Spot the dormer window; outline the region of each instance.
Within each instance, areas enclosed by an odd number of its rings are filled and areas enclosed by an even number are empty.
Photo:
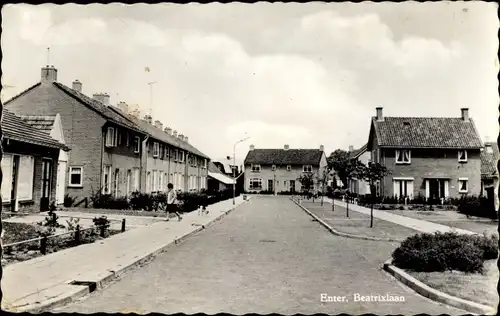
[[[252,165],[251,169],[253,173],[254,172],[260,172],[261,170],[261,166],[259,165]]]
[[[410,164],[411,162],[411,151],[409,150],[396,150],[396,164]]]
[[[291,171],[292,170],[291,165],[287,165],[286,169],[287,167],[287,171]]]
[[[467,162],[467,151],[465,150],[459,150],[458,153],[458,162]]]
[[[303,172],[310,173],[312,172],[312,166],[310,165],[304,165],[303,168]]]
[[[275,171],[276,169],[276,165],[273,164],[272,167],[272,171]]]

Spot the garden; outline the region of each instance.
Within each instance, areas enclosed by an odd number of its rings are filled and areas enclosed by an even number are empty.
[[[499,303],[496,289],[496,284],[498,280],[498,271],[496,267],[496,260],[498,256],[498,236],[478,235],[461,235],[454,233],[441,233],[429,234],[425,233],[408,237],[392,254],[393,264],[397,267],[404,270],[412,276],[424,283],[436,289],[451,295],[490,306],[495,306]]]

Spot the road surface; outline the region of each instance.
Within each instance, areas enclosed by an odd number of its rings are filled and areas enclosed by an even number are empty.
[[[91,294],[79,301],[54,311],[89,313],[98,312],[174,313],[178,312],[191,313],[203,312],[209,314],[223,312],[235,314],[252,313],[310,314],[315,313],[336,314],[340,313],[359,314],[365,313],[386,314],[464,314],[464,311],[436,303],[417,294],[399,283],[380,268],[382,263],[389,258],[392,251],[397,245],[383,242],[349,239],[333,235],[286,197],[258,197],[243,205],[221,220],[157,257],[145,266],[130,271],[117,281],[106,288]],[[387,294],[403,297],[405,302],[356,302],[355,297],[359,296]],[[322,293],[341,302],[321,302]]]

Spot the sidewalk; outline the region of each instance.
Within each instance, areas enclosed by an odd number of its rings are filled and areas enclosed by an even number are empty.
[[[5,267],[3,272],[2,287],[3,294],[2,309],[18,312],[28,311],[33,312],[39,312],[82,296],[89,293],[89,284],[98,288],[120,274],[161,252],[170,245],[191,233],[201,230],[203,225],[207,225],[223,216],[235,207],[230,199],[207,207],[208,215],[199,216],[197,211],[186,214],[181,222],[175,220],[158,222],[146,227],[137,228],[111,237],[95,243],[83,245]],[[70,285],[72,281],[89,282],[85,285]],[[244,202],[239,196],[236,200],[236,207]]]
[[[468,235],[477,234],[477,233],[470,231],[449,226],[409,217],[390,213],[380,210],[373,209],[373,217],[376,218],[394,223],[403,226],[425,233],[446,232],[455,232],[461,234],[466,234]],[[370,215],[370,209],[365,207],[360,206],[355,204],[349,204],[349,209],[366,215]],[[335,200],[335,205],[338,206],[345,207],[347,203]],[[332,200],[329,198],[325,198],[324,202],[332,203]]]

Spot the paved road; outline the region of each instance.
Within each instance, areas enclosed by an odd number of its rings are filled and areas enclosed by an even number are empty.
[[[286,198],[274,197],[258,197],[243,205],[220,221],[161,255],[145,266],[129,272],[120,280],[101,291],[95,292],[83,299],[56,311],[89,313],[94,312],[130,312],[143,313],[150,312],[173,313],[177,312],[192,313],[203,312],[210,314],[221,312],[240,314],[253,312],[258,313],[304,314],[319,313],[337,314],[343,312],[354,314],[368,313],[383,314],[464,314],[465,312],[436,303],[416,294],[379,269],[396,245],[382,242],[347,239],[332,235],[303,211]],[[405,303],[354,302],[354,293],[365,295],[388,294],[405,296]],[[321,303],[320,296],[323,292],[331,296],[346,296],[347,302],[337,302]]]

